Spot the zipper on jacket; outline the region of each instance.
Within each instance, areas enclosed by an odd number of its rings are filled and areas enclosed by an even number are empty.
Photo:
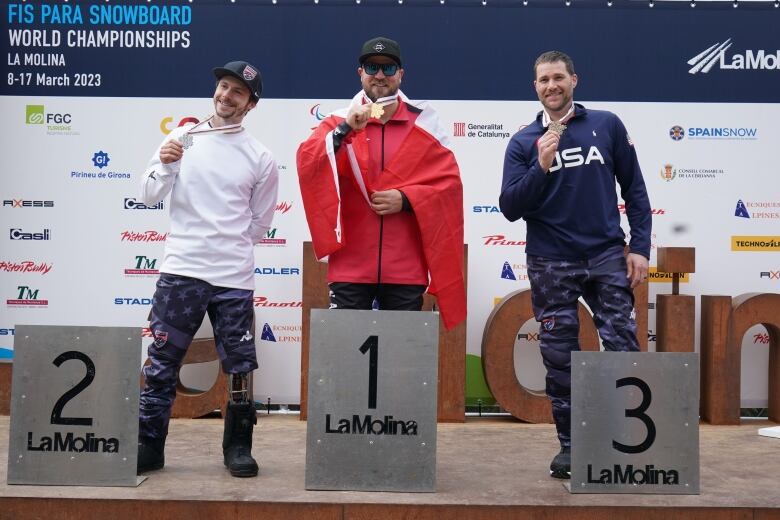
[[[381,283],[382,259],[383,235],[383,215],[380,215],[379,236],[378,264],[377,277],[377,284]],[[380,175],[384,168],[384,151],[385,126],[383,123],[381,126],[381,154],[380,171]]]

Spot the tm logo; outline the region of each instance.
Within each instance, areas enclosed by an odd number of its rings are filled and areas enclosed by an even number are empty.
[[[26,306],[48,306],[48,300],[38,299],[39,293],[39,289],[33,289],[28,286],[17,286],[18,292],[17,298],[7,300],[7,305]]]
[[[26,124],[43,124],[45,118],[44,109],[44,105],[26,105]]]
[[[129,268],[124,270],[125,275],[155,275],[159,274],[159,270],[156,269],[156,265],[157,259],[147,257],[142,255],[135,256],[136,261],[134,268]]]
[[[95,167],[97,167],[101,169],[108,166],[110,159],[109,155],[101,150],[95,153],[92,158],[92,161]]]

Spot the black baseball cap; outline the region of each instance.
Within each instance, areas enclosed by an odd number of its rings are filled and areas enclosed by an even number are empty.
[[[359,64],[364,63],[367,58],[374,56],[385,56],[391,58],[397,63],[399,67],[402,66],[400,45],[395,41],[389,38],[383,37],[376,37],[369,40],[363,44],[360,57],[359,58]]]
[[[214,75],[219,79],[226,75],[232,76],[245,83],[250,90],[250,93],[255,102],[259,100],[262,90],[262,82],[261,75],[258,68],[245,61],[233,61],[226,64],[222,67],[217,67],[213,69]]]

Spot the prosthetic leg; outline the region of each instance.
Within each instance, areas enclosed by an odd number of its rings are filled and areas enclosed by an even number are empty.
[[[252,477],[258,475],[258,465],[251,454],[253,426],[257,421],[254,405],[249,394],[251,374],[240,373],[238,374],[229,374],[230,379],[229,398],[225,415],[225,426],[223,440],[223,449],[224,463],[233,477]]]

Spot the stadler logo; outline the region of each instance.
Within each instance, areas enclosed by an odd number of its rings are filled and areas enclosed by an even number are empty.
[[[50,200],[35,200],[13,199],[7,199],[3,201],[3,207],[18,208],[49,208],[54,207],[54,201]]]
[[[168,135],[172,130],[169,125],[173,122],[174,118],[169,116],[162,119],[159,126],[162,133]],[[192,123],[196,124],[200,122],[198,118],[192,116],[188,116],[181,119],[176,127],[184,126],[185,124]]]
[[[161,201],[154,205],[148,206],[134,198],[124,198],[124,209],[137,210],[160,210],[164,209],[164,203],[165,202]]]
[[[457,137],[480,138],[492,138],[507,139],[512,135],[504,129],[504,125],[497,123],[476,123],[454,122],[453,132],[453,136]]]
[[[741,200],[737,200],[734,216],[742,218],[753,219],[780,219],[780,201],[745,201]]]
[[[678,125],[676,125],[670,128],[669,134],[671,139],[675,141],[681,141],[685,136],[685,129]]]
[[[39,232],[27,232],[20,228],[11,228],[9,234],[11,240],[28,240],[37,241],[50,240],[50,229],[46,228]]]
[[[114,298],[114,304],[117,305],[142,306],[152,305],[152,298],[122,297]]]
[[[127,276],[147,276],[158,275],[159,271],[156,267],[157,259],[147,257],[142,255],[137,255],[134,260],[133,267],[124,269],[124,274]]]
[[[748,49],[741,53],[732,54],[728,60],[725,52],[733,46],[732,39],[729,38],[723,42],[717,42],[686,62],[692,66],[689,70],[689,74],[707,73],[717,64],[719,69],[724,70],[780,70],[780,50],[768,51],[762,49],[756,51]]]
[[[44,307],[48,306],[48,300],[44,299],[39,299],[39,289],[33,289],[28,286],[17,286],[16,298],[7,300],[7,306],[28,307]]]
[[[501,214],[500,210],[497,206],[493,205],[482,205],[478,206],[472,206],[472,213],[494,213]]]
[[[315,104],[315,105],[311,107],[309,111],[312,116],[317,120],[320,121],[326,118],[328,116],[320,111],[320,104]]]
[[[67,113],[46,113],[44,105],[26,105],[25,118],[25,123],[29,125],[46,125],[47,135],[78,135],[78,133],[73,131],[71,126],[72,120],[71,114]]]
[[[256,275],[278,275],[285,276],[296,275],[300,275],[300,269],[296,267],[256,267],[254,271]]]
[[[95,153],[92,158],[92,161],[95,166],[101,169],[107,166],[110,161],[109,155],[101,150]]]

